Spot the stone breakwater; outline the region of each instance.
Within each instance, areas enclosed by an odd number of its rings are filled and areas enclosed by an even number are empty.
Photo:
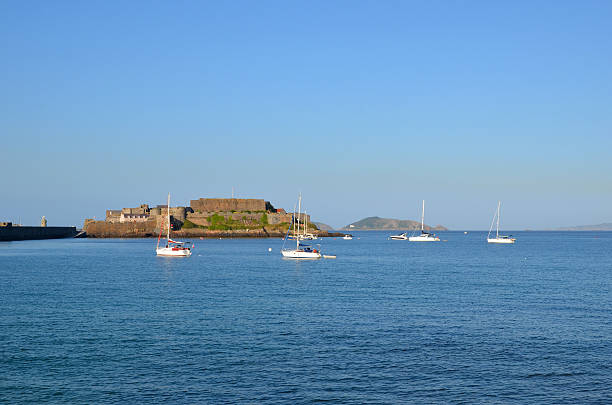
[[[21,226],[13,226],[11,227],[0,227],[0,241],[38,240],[45,239],[50,239],[71,238],[77,235],[76,227],[43,227]]]

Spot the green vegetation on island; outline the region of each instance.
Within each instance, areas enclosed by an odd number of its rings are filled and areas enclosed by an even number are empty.
[[[246,216],[243,216],[241,220],[238,220],[215,213],[216,214],[211,215],[206,218],[209,224],[210,225],[200,225],[194,223],[188,219],[185,219],[182,225],[181,229],[196,229],[219,230],[241,230],[252,229],[255,227],[270,227],[267,214],[263,213],[260,218],[259,222],[249,221]],[[287,229],[290,223],[284,222],[270,226],[274,229]]]

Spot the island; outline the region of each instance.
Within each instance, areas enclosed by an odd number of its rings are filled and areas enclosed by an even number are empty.
[[[172,236],[176,238],[284,237],[291,224],[293,215],[281,208],[275,208],[270,202],[262,199],[214,198],[201,198],[190,201],[189,207],[160,205],[153,207],[143,203],[139,207],[106,210],[105,221],[97,221],[93,219],[86,219],[83,228],[89,238],[138,238],[158,236],[167,218],[169,209]],[[307,226],[307,231],[320,237],[343,236],[344,234],[322,230],[312,223],[308,214],[300,213],[302,226]]]
[[[340,229],[346,231],[359,231],[382,230],[421,230],[421,223],[413,220],[404,220],[388,218],[383,218],[375,216],[373,217],[368,217],[352,223]],[[441,225],[432,226],[424,225],[424,230],[429,231],[445,231],[449,229]]]

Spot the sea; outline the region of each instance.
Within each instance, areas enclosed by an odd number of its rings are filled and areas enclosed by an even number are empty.
[[[337,258],[301,262],[280,257],[281,239],[194,239],[194,254],[189,258],[156,258],[154,239],[70,239],[0,243],[0,404],[133,404],[156,403],[201,404],[612,404],[612,232],[515,232],[516,245],[487,245],[485,232],[440,232],[441,243],[419,243],[388,240],[389,232],[354,232],[354,239],[328,238],[317,240],[323,253]]]

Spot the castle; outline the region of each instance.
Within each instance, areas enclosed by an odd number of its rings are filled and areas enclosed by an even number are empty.
[[[268,201],[261,199],[212,198],[201,198],[190,201],[190,207],[169,207],[173,229],[180,229],[184,227],[191,227],[212,228],[224,224],[232,229],[234,228],[289,224],[292,219],[292,213],[288,213],[283,209],[277,209]],[[167,205],[158,205],[152,208],[147,204],[142,204],[138,207],[132,208],[123,208],[119,210],[106,210],[105,222],[109,224],[142,223],[153,225],[158,229],[169,213]],[[302,218],[310,224],[310,217],[303,213]],[[94,221],[89,219],[85,221],[85,225]]]

